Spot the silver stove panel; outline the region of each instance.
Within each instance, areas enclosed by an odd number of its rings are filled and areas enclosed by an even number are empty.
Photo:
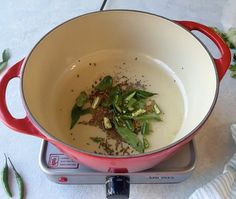
[[[183,181],[190,177],[194,169],[196,161],[196,154],[194,145],[193,141],[186,145],[173,156],[167,160],[150,169],[139,172],[131,173],[109,173],[96,171],[82,165],[76,162],[68,157],[58,150],[55,146],[51,144],[44,140],[41,145],[40,153],[40,157],[39,161],[42,171],[47,175],[48,179],[54,182],[62,184],[104,184],[106,176],[121,175],[129,176],[131,184],[151,184],[174,183],[178,183]]]

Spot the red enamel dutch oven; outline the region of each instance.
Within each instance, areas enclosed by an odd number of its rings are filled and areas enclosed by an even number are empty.
[[[74,18],[56,27],[42,38],[34,47],[28,56],[14,65],[1,75],[0,84],[0,118],[7,126],[16,131],[41,138],[50,142],[70,157],[91,168],[102,171],[133,172],[150,168],[172,155],[184,145],[190,141],[209,116],[215,104],[218,95],[219,83],[229,66],[231,57],[229,49],[222,39],[211,29],[201,24],[188,21],[173,21],[153,14],[135,11],[123,10],[111,10],[113,11],[94,12]],[[90,142],[89,137],[104,136],[103,132],[94,127],[78,125],[70,131],[70,112],[76,98],[81,90],[89,90],[94,81],[107,74],[112,75],[124,75],[131,81],[139,81],[146,82],[148,91],[157,92],[156,100],[164,112],[163,121],[152,125],[153,133],[148,138],[151,146],[144,154],[118,155],[106,155],[93,152],[98,149],[98,144]],[[22,100],[27,114],[25,118],[17,119],[12,116],[6,105],[6,88],[10,80],[19,76],[21,83]],[[197,30],[204,34],[215,43],[221,54],[220,58],[214,59],[206,48],[190,31]]]

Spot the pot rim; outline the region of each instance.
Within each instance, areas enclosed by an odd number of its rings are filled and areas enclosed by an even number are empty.
[[[41,131],[39,132],[48,138],[53,140],[80,153],[101,158],[118,159],[125,159],[142,157],[146,156],[150,156],[154,154],[160,153],[169,149],[183,142],[191,136],[193,136],[197,131],[206,121],[210,115],[216,103],[219,92],[219,79],[215,62],[210,52],[203,42],[198,38],[189,30],[185,27],[179,24],[175,21],[159,15],[152,13],[144,11],[127,9],[112,9],[108,10],[97,11],[91,12],[77,16],[63,22],[52,29],[43,36],[34,46],[30,52],[25,58],[21,68],[20,89],[21,96],[23,105],[27,113],[27,115],[35,127]],[[103,155],[90,152],[80,149],[65,143],[64,141],[59,139],[53,135],[48,132],[44,127],[39,124],[36,119],[31,112],[26,102],[25,96],[23,90],[23,78],[26,66],[29,58],[40,42],[45,38],[52,32],[63,25],[69,22],[77,19],[84,16],[95,14],[103,13],[104,12],[130,12],[134,13],[150,15],[164,19],[182,28],[194,37],[202,46],[208,54],[213,64],[216,78],[216,86],[214,98],[210,107],[207,113],[200,123],[191,131],[188,134],[174,142],[158,149],[143,153],[139,154],[125,155]]]

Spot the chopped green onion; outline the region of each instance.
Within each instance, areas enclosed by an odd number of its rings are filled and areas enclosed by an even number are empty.
[[[145,114],[138,116],[132,118],[136,120],[142,120],[140,121],[145,120],[152,120],[161,121],[160,115],[158,115],[155,113],[149,113]]]
[[[95,100],[94,98],[92,105],[92,108],[95,109],[97,108],[101,101],[101,99],[98,95],[96,98],[95,96]]]
[[[154,104],[154,110],[156,114],[160,114],[161,112],[157,104]]]
[[[144,149],[146,149],[150,147],[150,144],[148,140],[144,137],[143,138],[143,143]]]
[[[105,129],[111,129],[112,127],[111,123],[109,119],[110,118],[104,117],[103,120],[104,125]]]
[[[134,126],[132,121],[130,120],[125,120],[125,122],[124,120],[125,124],[127,127],[128,128],[132,131],[134,131]]]
[[[146,112],[146,110],[144,109],[140,109],[132,113],[132,115],[133,117],[138,116]]]
[[[149,123],[146,121],[145,120],[142,124],[141,129],[141,134],[144,135],[148,135],[149,133]]]

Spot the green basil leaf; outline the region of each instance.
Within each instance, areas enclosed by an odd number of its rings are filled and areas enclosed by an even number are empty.
[[[8,61],[10,58],[10,54],[9,49],[5,49],[2,54],[2,58],[3,62],[8,62]]]
[[[76,103],[78,107],[82,107],[88,100],[88,94],[87,96],[86,92],[82,91],[78,97],[77,96]]]
[[[96,89],[100,91],[103,91],[107,89],[112,87],[113,80],[111,76],[105,76],[95,88]]]
[[[141,153],[145,152],[144,151],[143,143],[142,142],[135,133],[134,133],[129,129],[125,127],[120,127],[116,126],[116,129],[119,135],[122,137],[123,141],[127,143],[131,146],[137,151]]]

